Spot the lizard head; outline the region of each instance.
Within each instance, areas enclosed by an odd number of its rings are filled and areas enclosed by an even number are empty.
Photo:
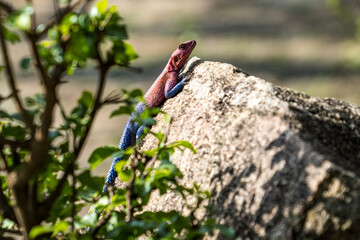
[[[187,61],[189,57],[196,45],[196,41],[194,40],[189,40],[191,41],[184,42],[179,45],[177,49],[173,52],[169,61],[168,71],[178,71],[184,66]]]

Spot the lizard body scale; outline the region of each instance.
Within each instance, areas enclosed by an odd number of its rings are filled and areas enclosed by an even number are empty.
[[[140,103],[135,107],[135,111],[139,114],[143,112],[146,107],[156,107],[161,105],[165,100],[176,96],[183,88],[184,84],[187,79],[185,78],[179,81],[179,72],[185,64],[196,45],[196,40],[192,40],[180,44],[176,50],[172,54],[167,64],[162,72],[149,89],[144,96],[145,103]],[[126,124],[118,145],[119,149],[123,150],[135,144],[135,140],[142,134],[144,126],[138,126],[131,121],[131,115]],[[107,192],[107,185],[114,185],[117,173],[114,167],[115,165],[121,158],[114,158],[107,176],[103,192]]]

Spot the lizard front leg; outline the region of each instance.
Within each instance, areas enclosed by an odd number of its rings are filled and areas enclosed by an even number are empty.
[[[171,72],[167,73],[167,81],[166,79],[164,94],[165,92],[165,98],[167,99],[175,97],[177,94],[181,92],[187,79],[188,78],[184,78],[179,82],[178,80],[179,76],[177,72]]]

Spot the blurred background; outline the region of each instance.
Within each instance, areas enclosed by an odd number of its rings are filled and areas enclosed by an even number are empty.
[[[157,0],[109,0],[109,5],[117,5],[119,11],[128,27],[129,41],[140,56],[132,65],[143,68],[143,72],[139,74],[122,69],[113,69],[110,74],[106,92],[123,88],[129,89],[140,88],[145,92],[160,73],[178,44],[186,40],[195,39],[198,43],[192,55],[205,60],[230,63],[252,75],[262,78],[275,84],[301,91],[313,96],[338,98],[354,104],[360,104],[360,96],[357,92],[360,88],[360,43],[356,38],[356,26],[354,12],[343,9],[338,4],[341,0],[186,0],[179,1]],[[86,148],[81,157],[82,164],[86,164],[87,158],[96,147],[107,145],[117,145],[127,117],[107,119],[114,106],[106,106],[97,118]],[[59,91],[68,110],[73,106],[83,90],[94,91],[97,79],[94,65],[89,64],[89,68],[76,72],[74,76],[67,77],[68,83],[62,86]],[[39,91],[36,73],[31,70],[25,72],[16,67],[16,74],[20,82],[21,96],[27,96]],[[53,13],[52,0],[34,0],[38,12],[37,19],[39,23],[48,19]],[[29,53],[28,46],[20,42],[11,48],[12,60],[17,63]],[[104,176],[109,168],[111,159],[109,159],[96,169],[97,173]],[[6,92],[6,81],[1,74],[0,85],[1,92]],[[11,0],[13,6],[22,6],[25,0]]]

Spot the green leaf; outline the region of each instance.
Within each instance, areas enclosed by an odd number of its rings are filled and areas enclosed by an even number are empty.
[[[123,189],[118,189],[114,194],[112,198],[112,203],[114,206],[125,205],[126,203],[126,196],[127,190]]]
[[[163,179],[161,178],[171,179],[175,177],[176,176],[181,176],[181,174],[177,167],[173,164],[168,162],[164,162],[157,168],[156,169],[154,175],[156,180],[157,179]]]
[[[2,110],[0,110],[0,118],[7,118],[11,120],[12,120],[14,119],[10,116],[12,115],[10,115],[6,112]]]
[[[132,173],[132,171],[128,169],[124,170],[123,170],[118,173],[118,175],[121,181],[126,182],[127,182],[131,179]]]
[[[163,120],[164,118],[164,122],[167,124],[170,124],[172,120],[172,118],[166,114],[165,113]]]
[[[170,148],[173,147],[178,147],[182,146],[189,149],[195,154],[196,154],[196,150],[195,149],[191,143],[187,141],[179,141],[172,143],[166,146]]]
[[[95,204],[96,205],[91,207],[90,211],[95,210],[96,212],[100,212],[102,211],[109,206],[109,198],[108,196],[104,196],[100,198]]]
[[[12,32],[7,28],[4,26],[3,27],[3,31],[5,39],[6,39],[12,43],[12,44],[18,42],[22,41],[21,40],[18,34],[14,32]]]
[[[129,44],[125,42],[124,44],[125,46],[125,54],[127,55],[128,59],[128,61],[131,61],[137,58],[138,56],[133,47]]]
[[[89,156],[88,162],[90,165],[90,169],[92,170],[96,167],[105,159],[109,157],[113,154],[120,151],[122,151],[118,148],[111,146],[103,146],[105,147],[96,148],[98,149],[94,150],[90,157]]]
[[[30,58],[27,57],[23,58],[20,62],[20,66],[23,70],[27,70],[29,68],[30,64]]]
[[[100,192],[103,186],[104,182],[105,182],[103,177],[99,177],[91,176],[90,171],[87,170],[85,171],[79,175],[78,176],[79,181],[85,186],[87,186],[95,190]]]
[[[70,34],[71,28],[77,22],[78,18],[74,13],[67,13],[69,14],[65,15],[63,19],[59,25],[59,28],[58,28],[62,35],[66,35]],[[53,35],[52,33],[52,36],[49,36],[49,39],[57,39],[58,35],[56,29]],[[49,33],[50,35],[50,32]]]
[[[113,47],[112,51],[114,55],[114,57],[115,63],[123,65],[128,65],[130,61],[131,61],[137,58],[138,56],[135,51],[131,45],[120,40],[121,41],[115,41]]]
[[[54,226],[48,225],[40,225],[33,227],[31,230],[29,234],[29,238],[32,239],[36,238],[38,236],[46,233],[50,233],[54,231]]]
[[[82,95],[78,101],[79,104],[83,104],[88,110],[91,106],[92,108],[93,102],[94,104],[94,99],[92,95],[89,91],[83,91]]]
[[[20,126],[12,126],[8,124],[4,124],[1,133],[4,137],[11,137],[17,140],[24,140],[27,134],[27,130],[24,128]]]
[[[132,173],[133,172],[129,169],[124,169],[124,166],[128,164],[128,161],[126,160],[121,160],[115,164],[115,169],[118,174],[119,177],[121,181],[126,182],[127,182],[131,179]]]
[[[121,24],[112,24],[114,25],[107,26],[105,29],[105,35],[109,37],[114,40],[124,40],[128,39],[128,36],[125,25]]]
[[[68,232],[67,231],[69,228],[70,224],[67,222],[63,220],[61,221],[59,221],[55,223],[53,231],[52,237],[56,237],[54,236],[58,233]]]
[[[142,97],[143,95],[143,93],[141,89],[136,89],[132,90],[129,94],[129,97],[132,98]]]
[[[11,229],[15,226],[15,222],[12,221],[12,220],[5,218],[2,223],[2,228],[7,229]]]
[[[26,6],[17,12],[13,14],[14,15],[9,17],[10,21],[18,28],[24,31],[29,31],[31,27],[31,16],[34,12],[34,8],[32,6],[28,5],[29,6]]]
[[[37,93],[39,94],[36,94],[32,97],[26,97],[25,100],[26,104],[28,107],[32,107],[36,110],[44,109],[46,105],[46,102],[44,98],[44,96],[45,95]]]
[[[89,36],[84,35],[80,33],[76,34],[72,34],[71,40],[69,42],[67,49],[65,53],[65,59],[69,61],[70,62],[75,62],[79,64],[85,64],[86,60],[93,54],[91,54],[96,46],[94,44],[95,42]]]
[[[108,5],[108,1],[106,0],[100,0],[102,1],[98,1],[96,4],[96,7],[98,11],[100,14],[104,14],[106,11]]]
[[[124,105],[126,106],[121,106],[117,109],[112,112],[110,116],[111,119],[112,117],[125,114],[130,115],[135,111],[134,106],[130,105]]]
[[[99,221],[98,214],[94,212],[87,214],[84,216],[80,218],[76,221],[76,227],[79,228],[87,227],[91,227],[95,226],[98,221]]]

